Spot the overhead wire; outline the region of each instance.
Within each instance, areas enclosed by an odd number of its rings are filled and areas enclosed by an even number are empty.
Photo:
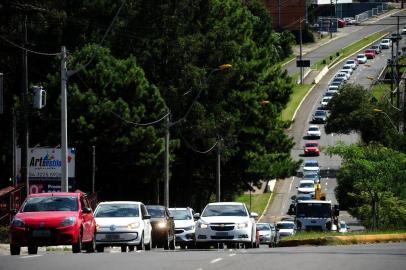
[[[110,109],[110,113],[111,113],[118,118],[123,121],[129,124],[131,124],[137,126],[147,126],[156,124],[160,122],[164,119],[170,114],[169,112],[167,113],[163,116],[156,120],[150,122],[144,123],[138,123],[125,119],[111,110]]]
[[[2,35],[0,35],[0,38],[12,45],[20,49],[28,52],[34,54],[46,56],[56,56],[60,55],[60,52],[56,53],[50,53],[35,51],[19,45],[11,41]]]
[[[182,134],[179,130],[177,130],[179,135],[184,142],[187,147],[188,148],[194,152],[201,154],[206,154],[210,152],[218,145],[219,141],[216,141],[211,147],[206,150],[199,150],[192,146],[188,141]]]

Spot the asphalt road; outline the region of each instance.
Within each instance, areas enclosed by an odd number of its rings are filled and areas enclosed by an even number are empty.
[[[313,112],[318,108],[322,97],[330,81],[337,71],[342,67],[343,63],[339,63],[335,67],[331,68],[324,78],[318,83],[306,98],[297,112],[294,122],[289,132],[295,143],[295,147],[291,151],[292,158],[296,160],[303,159],[313,159],[318,160],[322,173],[321,186],[322,184],[322,191],[326,193],[326,200],[332,200],[333,204],[337,204],[334,192],[337,183],[335,175],[341,165],[341,159],[337,156],[329,156],[322,152],[320,156],[316,157],[303,157],[303,147],[304,143],[307,139],[305,135],[311,120]],[[286,215],[291,201],[297,193],[296,188],[300,179],[299,177],[293,177],[276,182],[272,203],[261,220],[263,222],[274,222],[279,220]],[[390,58],[391,50],[384,50],[374,60],[368,60],[367,64],[361,65],[354,72],[350,79],[349,83],[359,84],[368,89],[371,87],[373,80],[377,78],[385,66],[388,58]],[[334,48],[341,48],[357,40],[361,37],[383,29],[385,29],[389,32],[395,31],[396,26],[380,25],[375,26],[366,26],[350,31],[351,33],[346,36],[331,42],[321,47],[314,52],[308,54],[313,55],[321,56],[321,59],[335,50]],[[347,144],[356,143],[359,139],[358,134],[354,133],[346,135],[336,134],[331,134],[327,135],[324,131],[324,125],[319,125],[322,132],[321,138],[318,141],[321,147],[331,146],[341,141]],[[340,213],[340,218],[348,223],[354,231],[362,228],[345,210]],[[381,24],[389,24],[395,22],[393,17],[387,17],[375,22]],[[405,38],[400,43],[399,48],[406,45]],[[355,54],[349,58],[355,58]],[[404,14],[404,11],[397,14]]]
[[[0,270],[18,270],[22,269],[39,270],[60,270],[83,269],[112,270],[127,269],[147,270],[156,269],[181,270],[212,270],[216,269],[229,270],[264,269],[294,269],[307,270],[322,269],[331,270],[354,269],[383,270],[381,269],[403,270],[406,263],[406,243],[391,243],[389,244],[382,244],[347,246],[296,247],[292,248],[277,248],[271,249],[266,246],[256,249],[192,250],[186,250],[164,251],[160,249],[149,251],[126,253],[112,253],[74,254],[66,252],[49,252],[36,255],[10,256],[0,256]]]

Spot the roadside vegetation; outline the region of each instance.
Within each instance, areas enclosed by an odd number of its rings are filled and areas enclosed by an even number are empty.
[[[295,84],[292,89],[292,94],[290,95],[290,99],[286,107],[282,112],[282,120],[285,121],[291,121],[294,114],[299,105],[302,100],[310,90],[311,89],[313,85],[307,84],[302,84],[304,85],[299,84]]]
[[[238,202],[242,202],[245,203],[249,211],[258,213],[259,217],[262,214],[266,207],[268,202],[272,195],[272,193],[270,192],[264,192],[266,193],[258,194],[251,194],[251,211],[250,208],[250,195],[248,194],[243,194],[235,198],[234,201]]]

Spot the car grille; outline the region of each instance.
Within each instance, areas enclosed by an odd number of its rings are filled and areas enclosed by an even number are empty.
[[[184,232],[186,230],[182,229],[176,229],[175,232],[175,234],[180,234]]]
[[[210,226],[211,229],[215,231],[229,231],[234,230],[235,224],[233,223],[212,223]]]
[[[211,236],[211,239],[216,240],[231,240],[235,237],[233,236]]]

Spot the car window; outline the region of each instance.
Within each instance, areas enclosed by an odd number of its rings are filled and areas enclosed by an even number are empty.
[[[204,210],[201,217],[218,216],[248,216],[248,213],[243,205],[208,205]]]
[[[95,214],[95,217],[103,218],[108,217],[139,217],[139,212],[138,205],[136,204],[102,204],[97,207]]]
[[[165,209],[163,207],[159,206],[146,206],[147,209],[149,214],[154,218],[164,218],[166,217],[165,213]]]
[[[182,209],[184,210],[177,209],[173,209],[169,211],[173,216],[175,221],[176,220],[192,220],[193,218],[189,210]]]
[[[308,188],[314,187],[314,184],[310,183],[300,183],[299,187],[304,188],[310,187]]]
[[[316,147],[319,145],[316,143],[306,143],[306,147]]]
[[[311,127],[310,126],[309,131],[319,131],[319,128],[315,127]]]
[[[294,229],[294,223],[277,223],[277,228],[280,229]]]
[[[269,225],[270,224],[257,224],[258,231],[259,230],[270,230],[271,229]]]
[[[78,204],[76,196],[52,196],[48,197],[32,197],[27,200],[22,209],[22,212],[29,212],[52,211],[78,211]]]

